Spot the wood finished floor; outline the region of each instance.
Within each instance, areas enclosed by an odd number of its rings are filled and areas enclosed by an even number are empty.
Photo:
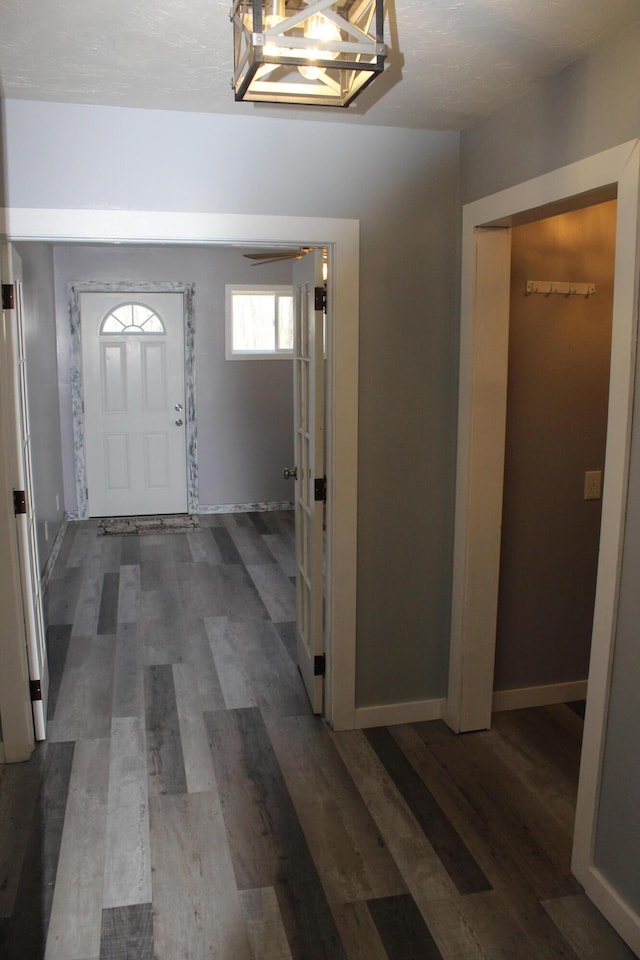
[[[310,712],[294,661],[293,523],[289,513],[202,517],[200,530],[174,536],[102,537],[94,521],[69,526],[46,598],[51,682],[48,739],[27,763],[0,767],[0,957],[4,960],[386,960],[629,960],[633,956],[588,901],[568,871],[582,720],[567,705],[499,714],[491,731],[457,737],[439,722],[333,734]]]

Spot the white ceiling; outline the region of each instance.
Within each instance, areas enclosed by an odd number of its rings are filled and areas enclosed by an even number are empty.
[[[228,16],[232,0],[0,0],[0,93],[6,97],[194,111],[335,120],[421,128],[460,129],[489,114],[640,18],[640,0],[386,0],[385,39],[391,48],[385,72],[349,109],[306,107],[286,108],[263,104],[235,104],[230,85],[232,70],[232,34]]]

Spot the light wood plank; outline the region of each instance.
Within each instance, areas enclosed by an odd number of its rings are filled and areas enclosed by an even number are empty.
[[[240,900],[248,935],[252,960],[293,960],[286,935],[276,893],[273,887],[264,887],[256,889],[240,891]]]
[[[110,733],[115,653],[114,637],[108,636],[77,636],[72,633],[66,659],[64,672],[59,691],[55,717],[48,725],[47,736],[50,741],[71,741],[83,739],[105,739]]]
[[[147,784],[146,749],[143,722],[138,718],[113,718],[110,758],[104,896],[102,905],[106,908],[151,902],[151,881]]]
[[[342,903],[407,893],[407,888],[382,838],[330,740],[329,734],[317,718],[286,719],[270,717],[266,721],[270,737],[324,888],[330,903]]]
[[[55,888],[44,960],[75,960],[99,954],[100,944],[105,851],[109,760],[110,743],[107,739],[91,741],[78,741],[75,746]]]
[[[215,793],[199,793],[151,798],[151,835],[154,878],[154,939],[156,960],[206,960],[214,957],[218,960],[252,960],[234,878],[222,815]]]
[[[296,598],[295,589],[289,578],[274,564],[249,564],[246,568],[273,622],[284,622],[296,619]]]
[[[344,948],[348,960],[389,960],[365,901],[355,903],[333,904],[332,909]]]
[[[619,960],[635,960],[635,954],[622,940],[591,902],[584,894],[580,894],[545,901],[543,905],[548,914],[581,960]]]
[[[187,789],[189,793],[216,791],[216,783],[207,730],[205,726],[203,712],[198,697],[193,695],[197,688],[197,678],[198,666],[190,663],[182,663],[173,665],[174,685]]]
[[[140,565],[123,565],[120,569],[120,577],[118,603],[118,623],[132,623],[137,621],[139,613],[139,600],[141,588]]]

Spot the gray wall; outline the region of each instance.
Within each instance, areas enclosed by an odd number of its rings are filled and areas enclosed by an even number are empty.
[[[462,191],[465,201],[486,195],[640,135],[640,24],[636,24],[598,52],[537,87],[530,94],[462,135]],[[632,439],[632,458],[619,609],[595,853],[595,862],[614,887],[636,910],[640,912],[640,832],[637,825],[640,806],[640,753],[636,736],[640,726],[640,657],[638,653],[638,626],[640,615],[637,581],[640,558],[640,410],[636,409]]]
[[[282,480],[282,467],[292,464],[293,450],[292,364],[290,360],[225,360],[225,283],[291,284],[291,262],[253,267],[240,250],[220,248],[64,245],[54,248],[58,342],[60,357],[61,411],[66,500],[69,511],[76,511],[76,501],[69,362],[68,283],[83,281],[191,281],[195,283],[196,404],[198,437],[199,499],[201,506],[292,500],[292,483]]]
[[[8,138],[8,202],[10,206],[174,210],[355,218],[361,222],[361,258],[357,701],[362,705],[439,697],[445,694],[448,650],[457,378],[457,309],[458,163],[459,135],[452,133],[247,118],[14,101],[4,103]]]
[[[496,690],[580,680],[587,678],[592,630],[601,512],[601,500],[584,501],[584,472],[604,468],[608,400],[616,213],[616,201],[610,202],[515,227],[512,232],[510,331],[505,466],[495,678]],[[526,295],[526,282],[530,279],[595,282],[596,295],[587,299],[581,297]]]
[[[24,287],[24,328],[34,493],[34,503],[40,568],[42,572],[49,557],[56,535],[64,514],[64,502],[60,432],[57,359],[54,314],[53,279],[53,262],[51,248],[45,244],[19,244],[16,248],[22,260]]]

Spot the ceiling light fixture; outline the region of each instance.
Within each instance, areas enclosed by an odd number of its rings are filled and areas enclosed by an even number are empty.
[[[234,75],[232,83],[236,100],[330,106],[348,106],[363,89],[383,70],[387,49],[383,40],[384,0],[234,0],[230,15],[234,32]]]

